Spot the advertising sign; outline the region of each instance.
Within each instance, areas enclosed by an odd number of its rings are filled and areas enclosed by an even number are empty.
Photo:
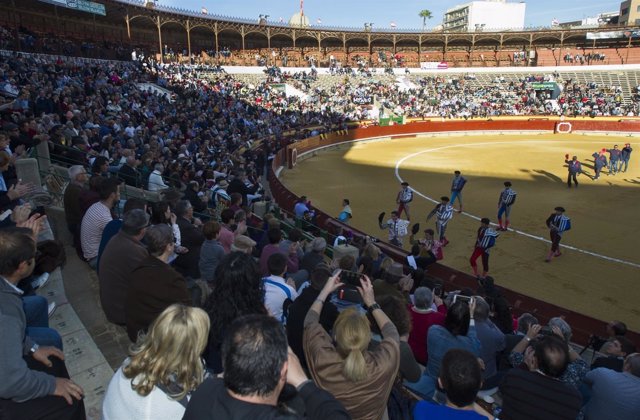
[[[103,16],[106,16],[106,10],[104,5],[99,3],[83,0],[39,0],[39,1],[51,4],[58,6],[77,10]]]

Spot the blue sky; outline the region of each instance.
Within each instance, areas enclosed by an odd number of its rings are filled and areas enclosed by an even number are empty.
[[[373,22],[375,27],[389,27],[391,22],[395,22],[398,28],[420,28],[423,22],[418,16],[419,10],[426,9],[432,11],[433,17],[427,24],[429,28],[441,23],[445,10],[468,1],[442,0],[425,1],[409,0],[304,0],[305,13],[314,25],[319,17],[324,25],[337,26],[360,27],[366,22]],[[203,6],[207,8],[210,14],[215,14],[247,18],[257,18],[259,14],[266,14],[276,21],[282,16],[287,21],[291,15],[299,10],[300,0],[158,0],[159,4],[195,10],[200,10]],[[554,17],[561,21],[576,20],[599,13],[619,10],[620,0],[528,0],[525,21],[525,26],[548,26]]]

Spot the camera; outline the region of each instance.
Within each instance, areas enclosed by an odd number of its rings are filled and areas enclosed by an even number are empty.
[[[596,335],[590,335],[587,347],[591,347],[592,348],[596,351],[600,351],[602,347],[607,341],[608,340],[604,338]]]

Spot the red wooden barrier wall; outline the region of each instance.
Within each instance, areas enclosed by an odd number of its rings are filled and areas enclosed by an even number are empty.
[[[299,154],[325,146],[369,138],[391,136],[401,138],[411,137],[420,133],[480,131],[526,131],[531,130],[553,132],[559,122],[544,118],[532,118],[528,120],[480,120],[436,122],[429,121],[383,127],[374,126],[349,130],[346,134],[330,134],[323,138],[316,136],[291,144],[278,152],[273,162],[272,171],[282,166],[289,165],[293,149]],[[586,346],[590,334],[604,335],[606,323],[611,320],[603,321],[527,296],[501,286],[505,296],[513,306],[514,312],[518,315],[524,312],[534,313],[542,323],[552,317],[563,316],[573,328],[573,341]],[[572,131],[594,131],[612,133],[640,133],[640,120],[633,119],[605,120],[592,119],[572,120],[566,119],[572,125]],[[443,279],[447,290],[470,288],[474,290],[478,287],[477,280],[468,274],[440,264],[436,264],[428,269],[431,275]],[[273,197],[280,207],[291,212],[298,197],[286,188],[272,172],[270,179],[270,186]],[[330,231],[335,231],[342,227],[352,231],[356,237],[367,234],[343,224],[322,211],[317,211],[317,222],[319,226],[325,227]],[[407,251],[379,241],[380,248],[389,256],[402,263],[406,261]],[[640,333],[631,331],[626,335],[640,347]],[[452,281],[447,281],[453,275],[457,277]]]

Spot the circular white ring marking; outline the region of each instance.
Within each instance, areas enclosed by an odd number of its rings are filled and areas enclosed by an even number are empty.
[[[400,166],[407,160],[419,155],[436,151],[462,147],[493,145],[497,145],[531,143],[549,143],[553,140],[523,140],[519,141],[489,142],[448,145],[424,150],[410,154],[397,161],[395,167],[395,175],[399,182],[403,182],[404,180],[399,173]],[[563,244],[562,247],[598,258],[614,262],[631,266],[636,268],[640,268],[640,264],[608,256],[582,249],[569,245]],[[551,243],[551,241],[543,237],[515,229],[509,228],[508,230],[520,235],[533,239],[547,243]],[[411,189],[418,195],[426,200],[437,204],[440,202],[424,194],[412,187]],[[601,144],[601,141],[570,141],[566,143],[597,144]],[[463,211],[461,214],[475,220],[479,221],[480,217]]]

